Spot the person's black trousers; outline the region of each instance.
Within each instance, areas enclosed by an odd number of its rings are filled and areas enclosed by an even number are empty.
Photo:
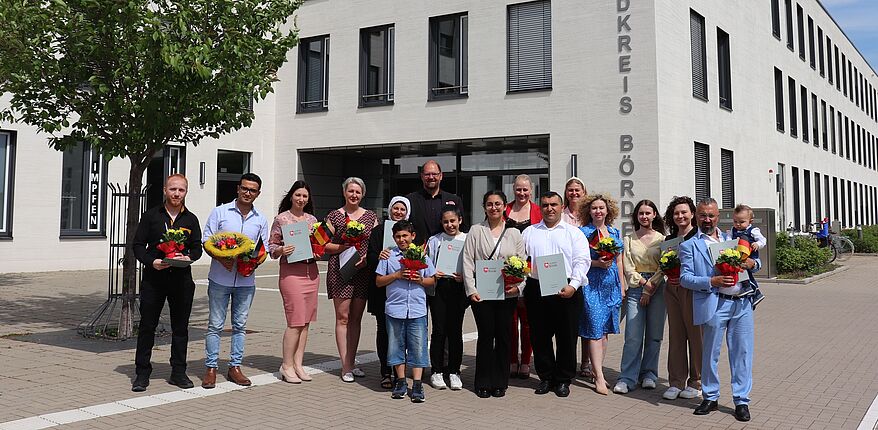
[[[144,276],[140,291],[140,320],[135,359],[136,371],[137,375],[149,376],[152,370],[151,355],[155,340],[155,331],[161,315],[165,300],[167,300],[169,307],[172,333],[170,363],[174,375],[185,374],[187,363],[188,328],[195,288],[189,269],[182,269],[169,268],[167,273],[159,273],[154,276]]]
[[[386,315],[382,306],[381,310],[374,313],[377,325],[376,330],[376,351],[379,358],[381,373],[382,377],[392,375],[392,372],[387,360],[388,354],[388,335],[386,321]]]
[[[432,328],[430,350],[430,359],[433,374],[459,374],[463,355],[463,322],[468,301],[463,284],[447,278],[437,279],[434,296],[427,296],[431,316]],[[444,357],[447,343],[448,361]]]
[[[568,383],[576,376],[576,348],[581,314],[584,307],[582,290],[578,288],[572,297],[565,299],[557,295],[541,297],[539,281],[528,278],[524,293],[530,327],[531,341],[534,353],[535,370],[540,380],[557,383],[564,382]]]
[[[485,300],[481,302],[472,304],[473,312],[478,331],[478,336],[476,352],[476,365],[474,386],[476,390],[484,389],[491,390],[508,388],[508,383],[510,372],[510,363],[511,323],[512,315],[517,303],[517,297],[493,301]]]

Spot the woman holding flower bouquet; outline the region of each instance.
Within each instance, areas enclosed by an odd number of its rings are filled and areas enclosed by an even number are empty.
[[[600,394],[608,395],[608,387],[602,368],[608,341],[607,335],[619,333],[620,309],[624,292],[622,246],[621,233],[611,225],[619,213],[617,201],[602,193],[586,196],[579,210],[581,229],[588,240],[592,259],[591,267],[587,274],[589,285],[583,286],[584,306],[580,327],[580,337],[587,340],[592,373],[595,379],[595,391]]]
[[[504,216],[506,197],[502,191],[490,191],[483,196],[483,206],[486,216],[484,221],[471,227],[467,235],[463,251],[463,278],[467,296],[471,301],[478,332],[475,378],[474,384],[477,395],[481,398],[505,396],[509,377],[510,345],[511,332],[509,326],[517,301],[524,284],[523,276],[518,282],[505,284],[505,299],[497,300],[482,300],[476,286],[476,262],[482,260],[506,260],[516,255],[523,264],[526,259],[524,243],[520,232],[516,229],[506,227]]]
[[[665,226],[655,204],[649,200],[642,200],[635,205],[630,219],[636,230],[624,238],[624,274],[627,279],[628,288],[625,297],[625,341],[622,354],[619,379],[612,390],[617,393],[625,394],[640,382],[645,389],[655,389],[658,378],[658,363],[666,316],[662,281],[663,277],[659,270],[659,260],[661,256],[660,244],[664,241]]]
[[[284,244],[283,225],[305,222],[311,227],[318,221],[313,214],[310,187],[303,181],[295,181],[280,203],[278,211],[271,228],[269,242],[269,251],[272,257],[279,260],[279,288],[283,302],[287,325],[283,338],[283,360],[280,371],[283,380],[292,383],[299,383],[313,379],[305,371],[303,365],[304,352],[310,323],[317,320],[319,274],[315,258],[289,263],[285,257],[291,255],[295,249],[294,245]]]
[[[702,328],[693,324],[693,302],[692,291],[681,286],[679,279],[679,260],[677,256],[677,267],[671,271],[665,270],[666,281],[665,294],[669,339],[667,368],[669,387],[663,395],[665,399],[672,400],[678,398],[691,399],[700,395],[701,387],[702,347]],[[677,238],[683,241],[690,240],[697,232],[695,225],[695,204],[691,198],[685,196],[674,198],[666,208],[664,219],[669,231],[666,241]]]
[[[328,297],[333,300],[336,318],[335,330],[337,347],[342,365],[341,373],[343,382],[353,382],[355,377],[365,376],[364,372],[355,366],[355,359],[360,336],[362,315],[365,309],[370,279],[374,275],[363,269],[366,265],[366,256],[368,240],[373,228],[377,225],[378,217],[375,212],[360,207],[365,191],[365,185],[361,178],[351,177],[345,180],[342,185],[345,202],[344,206],[327,214],[327,227],[333,239],[325,247],[326,254],[330,255],[326,280]],[[347,279],[342,272],[342,257],[346,264],[354,265],[351,276]]]

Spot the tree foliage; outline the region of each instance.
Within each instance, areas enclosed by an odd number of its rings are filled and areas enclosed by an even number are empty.
[[[203,137],[215,137],[251,124],[253,116],[248,107],[251,97],[264,98],[271,90],[277,71],[286,60],[288,52],[297,42],[295,28],[283,28],[302,1],[298,0],[0,0],[0,93],[11,93],[10,105],[0,109],[0,119],[25,122],[50,135],[49,144],[60,151],[84,141],[108,157],[132,157],[134,163],[170,142],[197,144]]]

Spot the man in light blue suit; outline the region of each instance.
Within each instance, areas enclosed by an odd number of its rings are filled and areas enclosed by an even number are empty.
[[[736,284],[733,277],[716,275],[713,263],[708,250],[708,244],[721,242],[731,239],[716,227],[720,215],[715,199],[707,198],[698,203],[696,213],[699,232],[689,240],[679,246],[679,257],[682,265],[680,283],[684,287],[693,291],[693,323],[703,327],[702,381],[703,401],[693,412],[697,415],[705,415],[717,409],[720,389],[717,366],[724,336],[727,342],[731,372],[731,382],[736,419],[740,421],[750,421],[749,396],[752,386],[752,368],[754,337],[753,309],[750,296],[744,295],[740,284]],[[757,271],[761,265],[758,260],[747,259],[743,267]]]

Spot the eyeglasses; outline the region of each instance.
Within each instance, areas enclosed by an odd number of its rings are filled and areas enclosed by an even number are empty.
[[[248,194],[257,194],[261,191],[260,190],[246,187],[242,186],[239,185],[238,187],[241,192]]]
[[[505,205],[501,202],[489,202],[485,204],[486,209],[487,208],[502,207]]]
[[[439,172],[437,173],[429,172],[422,172],[421,175],[425,177],[438,177],[443,173]]]

